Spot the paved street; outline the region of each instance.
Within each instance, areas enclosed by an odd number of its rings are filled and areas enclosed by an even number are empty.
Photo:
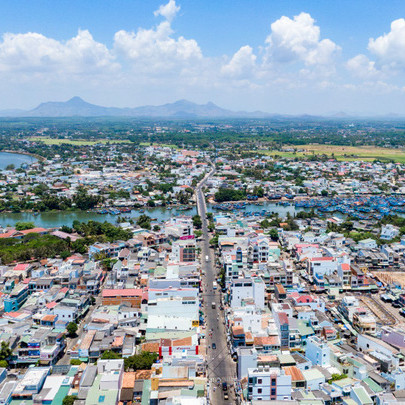
[[[202,230],[201,255],[203,275],[202,279],[204,306],[204,312],[206,324],[207,348],[207,374],[210,382],[209,393],[210,403],[215,404],[222,404],[225,402],[222,387],[222,382],[227,382],[228,385],[233,384],[236,376],[236,363],[233,361],[228,348],[223,313],[220,309],[220,287],[216,290],[213,289],[213,285],[216,275],[214,252],[209,246],[210,235],[208,231],[208,222],[206,218],[206,208],[205,199],[202,190],[207,177],[197,186],[196,193],[198,212],[202,220]],[[233,388],[228,388],[229,402],[233,404],[236,402]],[[216,349],[211,348],[214,343],[216,345]],[[210,337],[210,330],[212,330],[212,337]],[[209,175],[214,174],[213,169]],[[213,303],[215,303],[215,308],[213,308]],[[222,381],[218,384],[218,380]]]

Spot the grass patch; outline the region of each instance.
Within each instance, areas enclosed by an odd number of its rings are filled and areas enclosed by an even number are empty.
[[[61,139],[46,137],[36,136],[38,137],[33,137],[27,138],[31,141],[42,142],[47,145],[60,145],[65,144],[79,146],[90,146],[98,144],[105,144],[109,143],[113,144],[124,143],[130,143],[130,140],[120,140],[100,139],[92,141],[88,140],[84,140],[76,139],[78,140],[68,139]]]
[[[138,144],[141,146],[153,146],[164,147],[168,147],[174,149],[179,149],[177,145],[172,144],[168,144],[152,143],[154,144],[147,142],[142,142]]]
[[[302,157],[309,157],[313,155],[326,155],[330,157],[334,156],[337,160],[344,161],[355,161],[359,160],[368,161],[373,161],[378,158],[382,161],[393,161],[401,163],[405,163],[405,151],[402,149],[387,148],[368,146],[363,146],[355,147],[351,146],[329,145],[311,144],[309,145],[296,146],[295,148],[297,152],[270,150],[260,150],[259,153],[271,156],[277,155],[283,157],[289,158]]]

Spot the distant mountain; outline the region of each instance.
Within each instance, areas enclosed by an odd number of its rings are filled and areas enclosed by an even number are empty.
[[[293,119],[297,120],[341,119],[361,119],[365,118],[386,119],[403,119],[404,115],[392,114],[387,114],[379,116],[368,114],[363,114],[347,113],[342,111],[334,112],[324,115],[311,115],[305,114],[299,115],[277,114],[271,114],[260,111],[249,112],[243,111],[233,111],[222,108],[211,102],[204,104],[197,104],[183,99],[175,102],[157,106],[150,105],[133,108],[128,108],[106,107],[88,103],[81,98],[76,96],[65,102],[46,102],[42,103],[30,111],[13,109],[5,110],[0,110],[0,117],[120,117],[165,118],[183,118],[187,119],[210,118],[265,118],[275,120]]]
[[[65,102],[48,102],[42,103],[35,108],[29,111],[17,110],[12,110],[0,111],[0,116],[51,117],[81,117],[120,116],[135,117],[190,118],[253,117],[265,117],[270,116],[263,112],[258,111],[251,113],[241,111],[239,112],[234,112],[220,107],[211,102],[204,104],[197,104],[186,100],[182,100],[158,106],[144,106],[133,108],[125,108],[105,107],[91,104],[78,97],[74,97]]]

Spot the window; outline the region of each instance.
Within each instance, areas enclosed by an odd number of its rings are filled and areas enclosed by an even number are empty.
[[[276,381],[277,380],[273,379],[271,381],[271,386],[275,386],[276,385]]]
[[[271,396],[275,396],[276,394],[276,388],[271,388]]]
[[[260,378],[258,378],[257,382],[258,384],[262,384],[262,379]]]
[[[258,388],[258,389],[257,393],[260,394],[262,393],[262,388]]]

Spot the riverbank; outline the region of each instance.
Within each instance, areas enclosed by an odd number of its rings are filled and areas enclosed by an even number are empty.
[[[0,213],[0,226],[13,226],[17,222],[32,222],[38,227],[50,228],[63,226],[64,225],[71,226],[74,220],[85,222],[92,220],[102,222],[106,221],[111,223],[116,224],[119,217],[127,221],[131,220],[136,220],[140,215],[145,214],[157,221],[165,221],[173,217],[184,215],[192,216],[198,213],[194,205],[190,210],[167,209],[163,207],[134,209],[130,212],[125,212],[120,215],[104,214],[98,214],[95,212],[77,211],[52,211],[40,213],[25,212],[19,213],[8,213],[4,212]],[[296,212],[295,207],[291,206],[284,207],[267,201],[264,206],[251,204],[247,205],[246,212],[259,212],[265,209],[269,212],[277,212],[281,217],[285,216],[288,211],[292,216]],[[213,210],[211,205],[207,205],[208,212],[218,213],[218,211]]]
[[[0,152],[13,154],[18,155],[23,155],[32,157],[40,161],[45,161],[46,159],[46,158],[37,154],[30,153],[25,151],[4,150],[0,150]]]

